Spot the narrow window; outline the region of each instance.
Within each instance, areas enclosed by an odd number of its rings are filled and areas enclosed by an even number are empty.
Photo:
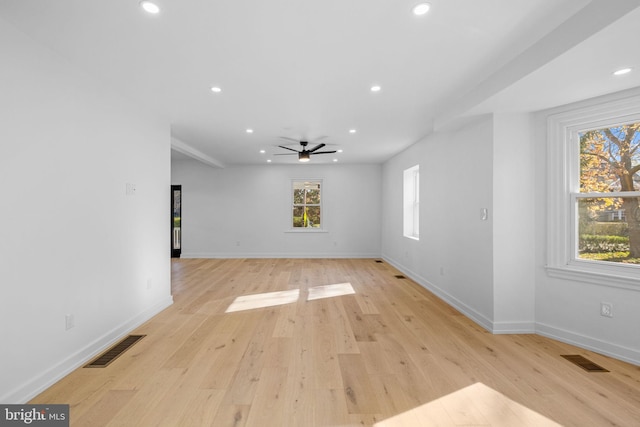
[[[297,229],[322,229],[322,199],[321,194],[322,188],[322,184],[321,180],[294,180],[292,183],[292,228]]]
[[[404,171],[403,190],[403,233],[406,238],[419,239],[419,164]]]

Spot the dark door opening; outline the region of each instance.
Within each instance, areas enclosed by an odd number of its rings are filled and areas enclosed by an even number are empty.
[[[171,190],[171,258],[179,258],[181,255],[181,185],[171,185]]]

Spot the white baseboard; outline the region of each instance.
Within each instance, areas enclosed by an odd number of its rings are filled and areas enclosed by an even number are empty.
[[[536,333],[535,322],[519,321],[515,321],[513,322],[493,322],[493,327],[491,331],[494,334],[531,334]]]
[[[543,336],[595,352],[639,366],[640,366],[640,352],[636,350],[576,333],[549,325],[541,323],[536,323],[536,333]]]
[[[336,258],[380,258],[380,253],[342,253],[338,252],[322,253],[250,253],[239,252],[235,253],[225,252],[215,253],[207,252],[183,252],[180,258],[193,259],[197,259],[201,258],[206,259],[241,259],[245,258],[252,259],[267,259],[271,258],[275,259],[282,258],[323,258],[327,259]]]
[[[173,304],[173,296],[168,296],[157,303],[153,306],[121,324],[78,351],[32,379],[16,389],[0,397],[0,402],[7,404],[24,404],[45,390],[76,369],[80,367],[121,339],[127,334],[166,308]]]

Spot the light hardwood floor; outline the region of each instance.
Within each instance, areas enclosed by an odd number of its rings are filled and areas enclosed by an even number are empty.
[[[30,402],[71,404],[71,426],[349,426],[353,425],[400,426],[640,426],[640,367],[535,335],[492,335],[410,280],[393,277],[400,273],[387,264],[368,259],[205,259],[172,261],[173,305],[132,333],[148,335],[105,369],[78,369]],[[224,313],[236,297],[299,289],[299,298],[293,303]],[[307,301],[310,287],[350,283],[355,293]],[[561,354],[580,354],[612,371],[608,373],[589,373],[561,358]],[[278,302],[270,293],[263,300]]]

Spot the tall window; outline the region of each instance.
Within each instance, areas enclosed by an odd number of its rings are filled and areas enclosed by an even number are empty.
[[[322,199],[321,195],[322,187],[322,180],[294,180],[292,183],[292,227],[296,229],[322,229]]]
[[[578,227],[577,258],[599,261],[640,264],[640,125],[639,121],[577,132],[580,149],[579,160],[580,166],[579,191],[572,194],[576,205]]]
[[[549,168],[548,193],[548,256],[547,271],[554,276],[628,288],[640,286],[640,187],[640,95],[588,106],[550,116],[548,123],[548,162]]]
[[[403,190],[403,233],[406,238],[419,239],[419,164],[404,171]]]

